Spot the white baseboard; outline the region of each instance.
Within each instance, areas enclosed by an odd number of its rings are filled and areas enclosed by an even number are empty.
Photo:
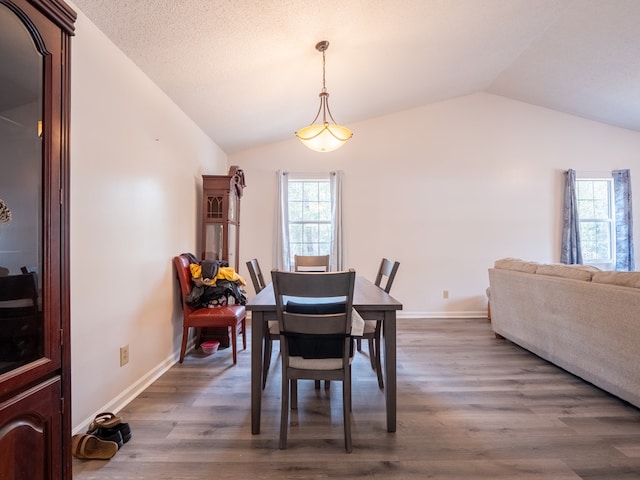
[[[72,434],[85,433],[87,428],[94,419],[97,414],[104,412],[118,412],[139,395],[156,380],[160,377],[174,365],[176,364],[179,358],[179,352],[174,352],[163,361],[133,384],[119,395],[101,407],[89,417],[84,420],[78,425],[73,428]]]
[[[487,319],[487,310],[481,310],[479,311],[463,311],[431,312],[419,312],[397,311],[397,319],[409,319],[432,318],[482,318]],[[247,319],[250,323],[251,317],[251,312],[247,312]]]
[[[435,312],[417,312],[397,311],[397,319],[410,319],[433,318],[482,318],[487,319],[487,310],[481,310],[479,311],[457,311]]]

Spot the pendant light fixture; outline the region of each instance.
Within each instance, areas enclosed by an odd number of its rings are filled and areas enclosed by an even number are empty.
[[[312,150],[320,152],[328,152],[336,150],[345,144],[353,135],[351,131],[346,127],[337,124],[333,118],[329,108],[328,101],[329,94],[326,89],[325,84],[325,52],[328,48],[329,42],[325,40],[317,43],[315,47],[322,55],[323,59],[322,64],[323,68],[322,89],[319,95],[320,99],[320,106],[318,112],[310,125],[299,130],[295,133],[302,143]],[[322,113],[322,123],[316,123]]]

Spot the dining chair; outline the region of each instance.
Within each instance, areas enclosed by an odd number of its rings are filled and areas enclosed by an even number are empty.
[[[256,293],[257,294],[261,291],[266,287],[266,283],[263,276],[258,260],[254,258],[249,261],[245,262]]]
[[[312,256],[304,256],[294,255],[294,272],[317,272],[321,271],[328,272],[330,268],[329,265],[329,255]]]
[[[271,363],[272,349],[273,341],[279,341],[280,337],[278,325],[278,321],[267,321],[267,329],[265,329],[263,340],[263,356],[262,387],[264,390],[267,378]],[[260,293],[266,286],[266,284],[258,261],[255,257],[246,263],[256,294]]]
[[[3,362],[32,361],[43,353],[41,342],[42,338],[43,320],[39,305],[36,278],[34,274],[0,276],[0,372],[4,372],[1,367]]]
[[[330,270],[329,263],[330,255],[318,255],[314,256],[310,255],[294,255],[294,272],[327,272]],[[320,381],[316,381],[315,384],[316,389],[320,389]],[[325,387],[327,390],[330,386],[330,381],[325,381]]]
[[[382,322],[379,320],[367,320],[365,315],[365,324],[363,336],[357,339],[357,348],[361,353],[361,340],[368,340],[369,357],[372,369],[376,372],[380,390],[384,388],[384,384],[382,372],[380,350],[381,352],[381,338]],[[401,263],[383,258],[380,264],[374,284],[383,289],[386,293],[390,292],[394,280],[400,264]]]
[[[238,331],[242,330],[243,349],[246,349],[246,309],[244,305],[233,304],[220,307],[195,309],[186,302],[191,289],[190,259],[186,254],[175,256],[173,261],[179,281],[183,315],[183,331],[179,363],[183,363],[190,327],[196,328],[196,349],[200,344],[200,329],[204,327],[223,327],[231,334],[230,341],[232,347],[233,364],[237,364],[237,341]]]
[[[282,359],[282,377],[281,418],[279,448],[286,449],[289,418],[289,408],[297,410],[297,380],[302,379],[343,381],[343,415],[345,448],[347,452],[352,452],[351,429],[351,363],[353,359],[353,341],[350,334],[355,278],[355,270],[310,274],[273,270],[272,277],[277,317],[280,333],[280,344]]]
[[[27,274],[11,275],[2,276],[0,279],[0,317],[17,317],[25,315],[33,315],[39,312],[38,292],[36,276],[32,272]]]

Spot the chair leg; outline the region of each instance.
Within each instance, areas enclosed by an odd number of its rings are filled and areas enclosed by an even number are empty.
[[[375,348],[374,346],[375,354],[375,370],[377,374],[379,388],[383,390],[384,386],[383,375],[381,361],[381,326],[379,321],[376,328],[375,339]]]
[[[357,346],[357,350],[358,352],[362,352],[362,343],[360,338],[357,338],[356,341]]]
[[[182,364],[183,362],[186,350],[187,341],[188,339],[189,327],[183,327],[183,331],[181,347],[180,355],[179,359],[179,363]]]
[[[246,323],[246,317],[242,320],[241,324],[242,330],[242,334],[243,350],[246,350],[247,346],[247,342]]]
[[[272,341],[268,331],[265,335],[263,340],[264,342],[263,348],[264,352],[263,362],[262,383],[262,389],[265,389],[268,372],[269,371],[272,352]]]
[[[345,376],[343,384],[343,420],[344,426],[345,448],[348,453],[352,453],[351,425],[351,377],[349,372]]]
[[[195,330],[195,338],[194,345],[196,349],[201,345],[203,334],[203,328],[201,327],[196,327]]]
[[[286,368],[283,364],[282,378],[281,409],[281,421],[280,430],[279,449],[286,449],[287,445],[287,434],[289,419],[289,381],[286,374]]]
[[[369,340],[368,338],[369,357],[372,370],[375,370],[376,366],[376,360],[375,362],[376,352],[374,344],[374,339],[370,338]]]
[[[382,378],[382,362],[380,359],[380,335],[376,339],[376,348],[375,346],[376,354],[376,367],[375,369],[378,376],[378,388],[379,386],[381,391],[384,387],[384,381]]]
[[[234,366],[237,362],[237,327],[238,326],[235,325],[231,326],[231,336],[232,354]]]
[[[293,410],[297,410],[297,385],[298,387],[297,379],[291,379],[291,409]]]

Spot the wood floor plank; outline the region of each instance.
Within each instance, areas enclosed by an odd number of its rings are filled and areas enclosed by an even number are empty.
[[[74,460],[74,478],[78,480],[108,480],[293,479],[416,479],[621,480],[640,479],[640,410],[610,395],[505,340],[496,340],[487,321],[480,319],[427,319],[398,321],[398,432],[386,432],[383,392],[379,390],[366,354],[357,353],[353,368],[353,454],[344,453],[341,396],[341,384],[333,382],[329,390],[316,390],[311,382],[300,382],[298,411],[291,414],[288,449],[278,450],[280,407],[280,381],[277,343],[263,400],[261,435],[250,434],[250,350],[239,352],[238,365],[232,366],[229,348],[207,357],[192,352],[182,365],[175,365],[120,413],[133,429],[134,437],[109,461]]]

